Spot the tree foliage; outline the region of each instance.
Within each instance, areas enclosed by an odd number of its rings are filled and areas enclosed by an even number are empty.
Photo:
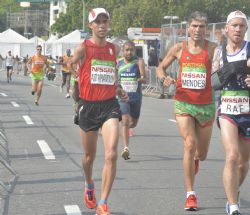
[[[62,36],[76,29],[82,29],[83,16],[83,1],[86,7],[85,18],[85,26],[88,26],[87,18],[88,16],[88,12],[91,8],[100,7],[106,8],[111,13],[111,35],[125,35],[128,27],[159,27],[167,21],[162,18],[167,15],[175,15],[180,17],[179,21],[187,20],[190,13],[198,10],[207,13],[210,22],[224,22],[227,16],[231,11],[240,10],[250,15],[250,7],[249,0],[153,0],[142,0],[138,1],[132,0],[70,0],[68,6],[67,13],[60,16],[50,30]],[[0,30],[6,29],[6,12],[22,10],[15,0],[0,0]],[[32,4],[32,7],[48,7],[48,4]]]
[[[236,10],[241,10],[247,14],[250,12],[250,5],[247,0],[174,0],[142,0],[138,1],[130,0],[85,0],[86,6],[86,11],[96,7],[104,7],[111,13],[111,35],[125,35],[128,27],[159,27],[164,23],[168,22],[162,18],[167,15],[175,15],[179,16],[179,21],[186,21],[190,13],[198,10],[207,13],[210,22],[224,22],[229,12]],[[69,9],[66,15],[60,17],[52,28],[52,31],[62,34],[66,34],[72,29],[81,29],[82,23],[82,5],[83,0],[71,0],[69,4]],[[88,12],[85,12],[85,26],[88,26],[87,18]],[[65,16],[69,18],[66,23],[65,22]],[[62,27],[62,22],[65,23],[65,28]],[[70,24],[70,28],[66,26]]]
[[[25,10],[24,8],[20,7],[20,3],[17,3],[16,0],[0,0],[0,33],[8,28],[7,23],[7,14],[12,12],[16,12],[20,11]],[[31,7],[28,9],[48,9],[49,7],[49,5],[47,4],[41,4],[35,3],[37,4],[31,4]]]

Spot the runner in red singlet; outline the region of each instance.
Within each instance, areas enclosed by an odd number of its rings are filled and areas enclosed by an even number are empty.
[[[70,70],[72,72],[72,64],[79,63],[78,78],[79,94],[80,98],[79,105],[79,117],[78,121],[80,129],[80,134],[82,142],[84,155],[82,161],[85,178],[85,186],[84,199],[85,205],[89,208],[96,208],[96,215],[110,215],[109,209],[107,205],[107,201],[115,176],[116,172],[117,150],[118,142],[119,120],[121,120],[121,114],[119,105],[115,95],[117,95],[126,101],[128,97],[125,91],[117,85],[116,59],[117,49],[115,45],[106,41],[106,37],[108,33],[109,23],[109,13],[103,8],[95,8],[90,11],[89,16],[89,26],[92,31],[93,36],[89,40],[85,40],[81,45],[76,48],[74,55],[69,64]],[[102,175],[101,197],[98,203],[96,203],[94,181],[92,176],[93,168],[93,163],[96,155],[98,131],[101,127],[104,147],[105,160]]]
[[[169,51],[159,66],[157,72],[158,77],[167,86],[176,83],[175,110],[176,119],[184,144],[184,150],[183,161],[186,189],[186,197],[185,210],[197,210],[197,198],[194,189],[195,174],[198,172],[199,162],[205,160],[206,158],[209,146],[215,114],[215,103],[213,93],[211,86],[211,61],[216,44],[211,43],[205,39],[205,35],[207,23],[207,15],[198,11],[191,14],[188,21],[188,32],[190,36],[186,41],[175,44]],[[177,82],[165,73],[166,70],[175,59],[179,60],[180,67]]]

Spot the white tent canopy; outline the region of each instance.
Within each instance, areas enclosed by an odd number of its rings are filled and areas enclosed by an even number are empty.
[[[7,30],[1,33],[0,36],[0,43],[31,43],[28,39],[11,29],[7,29]]]
[[[57,36],[52,34],[46,42],[47,43],[51,43],[57,40],[59,38]]]
[[[34,52],[34,44],[26,38],[21,35],[13,30],[11,29],[7,29],[7,30],[1,33],[0,36],[0,54],[4,57],[5,57],[8,51],[12,51],[12,54],[15,56],[26,56],[27,54],[30,55]]]
[[[42,45],[43,46],[45,42],[46,41],[41,38],[37,36],[35,36],[30,39],[28,40],[37,45]]]
[[[82,42],[84,40],[82,39],[81,38],[81,32],[78,30],[76,30],[70,33],[55,41],[55,43],[74,43],[78,44]]]
[[[84,39],[84,38],[82,37],[87,35],[83,35],[81,31],[77,30],[74,31],[54,41],[51,41],[50,39],[45,43],[46,47],[45,49],[46,51],[46,55],[52,55],[53,59],[54,58],[57,56],[63,56],[66,52],[67,49],[71,49],[72,54],[73,53],[75,48],[78,44],[82,43]]]

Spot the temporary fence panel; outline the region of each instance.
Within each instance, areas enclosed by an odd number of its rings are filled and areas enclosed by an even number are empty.
[[[0,198],[5,198],[10,193],[11,189],[11,182],[15,180],[17,176],[17,174],[10,165],[10,162],[8,158],[8,141],[2,129],[0,129]]]

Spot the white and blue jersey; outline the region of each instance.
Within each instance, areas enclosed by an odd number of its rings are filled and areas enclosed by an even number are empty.
[[[240,136],[244,138],[250,139],[250,90],[247,86],[245,82],[247,75],[240,72],[242,71],[237,71],[230,79],[228,83],[224,86],[220,92],[220,95],[218,105],[218,118],[221,117],[226,118],[238,127]],[[227,54],[227,62],[235,62],[243,60],[247,60],[249,47],[250,43],[245,41],[245,42],[241,50],[236,53],[232,54]],[[220,54],[220,67],[223,67],[223,62],[222,51]],[[218,126],[219,124],[219,120],[217,120]]]
[[[118,73],[118,80],[122,87],[128,94],[129,100],[140,100],[142,96],[142,94],[141,83],[138,83],[138,78],[140,78],[140,72],[138,64],[138,59],[139,58],[135,57],[130,61],[132,62],[126,63],[125,64],[124,59],[119,60],[117,65]]]

